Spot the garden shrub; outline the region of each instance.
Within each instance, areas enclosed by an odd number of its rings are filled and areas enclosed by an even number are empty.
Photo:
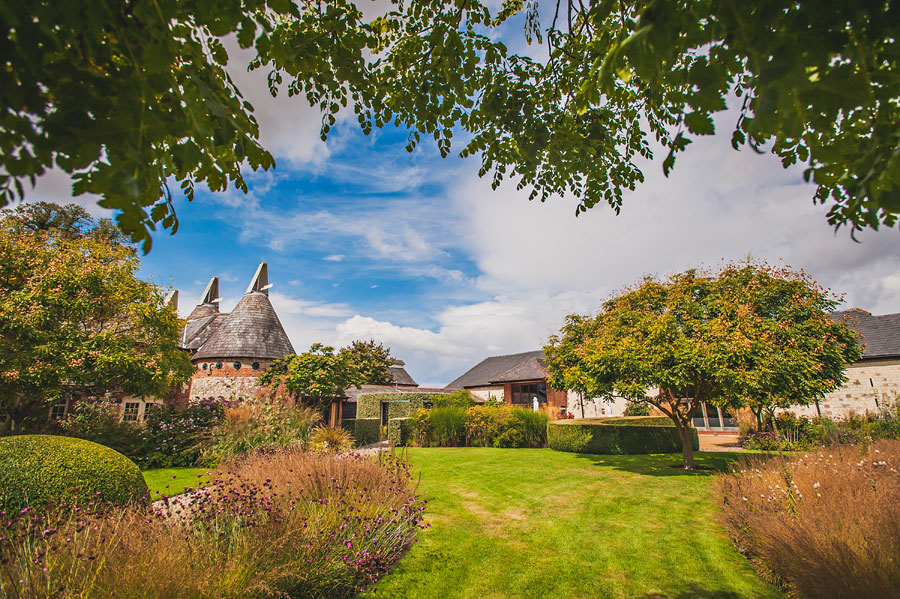
[[[447,407],[460,407],[467,408],[476,405],[476,401],[472,394],[467,390],[462,389],[449,394],[437,394],[431,396],[432,407],[436,408]]]
[[[181,504],[153,510],[135,507],[95,506],[78,512],[58,508],[49,512],[27,511],[4,519],[4,542],[0,544],[0,596],[67,599],[105,599],[111,597],[140,597],[144,599],[193,599],[201,597],[228,597],[234,599],[259,599],[265,597],[314,597],[320,599],[344,599],[357,596],[391,570],[412,545],[421,522],[425,503],[418,499],[406,463],[392,458],[310,453],[288,450],[255,456],[230,464],[209,486],[196,490]],[[80,534],[89,523],[90,534]]]
[[[338,453],[346,452],[352,449],[354,445],[354,437],[347,431],[341,427],[326,425],[320,425],[313,429],[309,439],[312,449],[318,451],[324,451]]]
[[[219,401],[210,399],[191,403],[187,406],[171,405],[157,406],[146,415],[142,430],[142,436],[145,447],[143,453],[136,461],[144,469],[157,468],[184,467],[197,465],[212,441],[214,428],[221,422],[226,404]]]
[[[206,465],[213,465],[219,461],[232,459],[248,453],[291,447],[305,447],[313,428],[321,419],[321,413],[316,409],[283,401],[251,400],[244,402],[231,404],[224,408],[219,423],[211,433],[212,445],[205,457]]]
[[[593,438],[592,432],[589,428],[581,426],[560,426],[558,427],[549,427],[549,444],[552,449],[559,451],[578,453],[585,453]]]
[[[430,410],[424,409],[420,409],[412,414],[409,418],[407,424],[413,443],[418,446],[427,446],[430,433]]]
[[[896,509],[900,501],[900,440],[882,440],[866,445],[846,445],[812,451],[796,457],[746,456],[733,465],[731,474],[722,475],[717,482],[726,527],[736,546],[758,566],[764,577],[787,588],[791,597],[837,597],[871,599],[896,596],[900,583],[900,512]]]
[[[519,448],[525,446],[525,438],[521,431],[515,428],[509,428],[493,439],[493,446],[496,448]]]
[[[121,407],[119,403],[105,398],[76,402],[66,417],[58,423],[62,433],[68,436],[84,439],[111,448],[136,462],[142,461],[147,447],[141,427],[136,423],[121,421]]]
[[[354,436],[357,446],[362,446],[377,442],[380,438],[380,418],[358,418],[355,421],[355,427]]]
[[[105,501],[117,503],[128,503],[140,500],[148,494],[147,487],[138,467],[125,456],[109,448],[83,439],[46,435],[23,435],[0,439],[0,510],[14,512],[28,506],[40,506],[47,503],[83,501],[87,498],[99,497]]]
[[[514,429],[518,431],[521,437],[522,441],[520,445],[513,445],[513,447],[524,447],[538,448],[546,446],[547,436],[547,430],[549,419],[548,415],[542,411],[536,411],[514,407],[512,411]]]
[[[625,417],[650,416],[650,408],[646,402],[636,401],[627,401],[625,410],[623,411]]]
[[[680,453],[682,449],[682,442],[678,431],[670,420],[668,427],[661,422],[668,418],[646,417],[630,418],[585,419],[550,422],[548,428],[548,444],[550,448],[560,451],[578,451],[582,453],[607,454],[619,455],[628,454],[663,453]],[[569,428],[577,428],[590,434],[590,440],[584,444],[585,435],[572,432]],[[696,430],[692,430],[694,451],[699,450],[699,439]]]
[[[446,447],[460,446],[465,445],[466,433],[466,408],[462,407],[444,407],[430,409],[429,443],[439,446]]]

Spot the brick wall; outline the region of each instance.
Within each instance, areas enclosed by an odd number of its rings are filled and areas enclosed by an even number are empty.
[[[196,369],[191,380],[188,396],[191,400],[210,398],[237,399],[252,399],[261,388],[258,382],[258,378],[272,362],[271,360],[260,360],[248,359],[246,360],[224,360],[216,362],[200,361],[195,362]],[[258,370],[251,367],[255,361],[259,364]],[[239,362],[240,367],[235,369],[235,362]]]

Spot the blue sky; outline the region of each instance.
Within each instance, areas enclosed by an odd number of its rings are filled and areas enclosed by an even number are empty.
[[[276,155],[277,169],[249,175],[250,192],[200,193],[194,202],[176,201],[181,227],[176,235],[159,234],[143,263],[143,274],[180,290],[182,314],[191,311],[210,276],[219,276],[224,310],[230,310],[244,291],[259,261],[268,261],[272,300],[297,352],[318,341],[339,346],[356,339],[373,338],[391,347],[395,356],[406,361],[408,371],[421,385],[443,385],[488,355],[537,349],[557,330],[566,314],[593,312],[607,296],[643,276],[752,256],[801,268],[846,297],[846,303],[879,313],[900,312],[900,240],[897,229],[862,234],[855,244],[845,230],[835,234],[824,219],[827,208],[812,204],[813,187],[802,183],[800,168],[784,170],[776,158],[731,150],[730,131],[736,115],[726,112],[717,121],[718,135],[697,140],[679,160],[671,178],[664,178],[658,162],[643,165],[647,181],[627,197],[620,217],[602,205],[575,219],[573,198],[556,198],[545,204],[533,203],[511,183],[492,192],[488,181],[477,178],[477,159],[440,158],[432,144],[424,143],[412,155],[405,151],[406,134],[390,128],[365,137],[345,114],[326,144],[318,139],[319,115],[297,99],[269,97],[262,73],[233,72],[238,85],[257,109],[262,143]],[[30,199],[71,202],[68,181],[56,171],[41,179]],[[76,199],[98,215],[103,213],[89,197]]]

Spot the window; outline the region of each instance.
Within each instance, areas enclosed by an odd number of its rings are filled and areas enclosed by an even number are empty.
[[[50,412],[50,418],[54,420],[60,419],[64,417],[66,412],[66,403],[52,405]]]
[[[343,401],[342,410],[342,419],[355,419],[357,410],[357,402]]]
[[[241,362],[239,361],[235,361],[233,364],[233,368],[237,370],[239,370],[241,367]]]
[[[547,403],[547,392],[545,383],[529,383],[525,384],[512,384],[512,404],[523,404],[532,405],[535,397],[537,397],[539,403]]]
[[[258,370],[260,367],[260,363],[258,362],[253,362],[252,365],[251,365],[254,370]]]
[[[128,402],[124,404],[123,416],[122,420],[126,422],[134,422],[138,420],[138,415],[139,411],[140,403],[136,402]]]
[[[216,368],[219,369],[221,369],[223,365],[222,362],[217,362],[216,364]]]
[[[154,403],[146,403],[144,407],[144,411],[142,416],[142,420],[146,420],[146,419],[150,411],[154,409],[160,404]]]

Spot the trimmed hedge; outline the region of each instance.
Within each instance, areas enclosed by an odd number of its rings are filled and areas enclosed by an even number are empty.
[[[410,435],[409,427],[407,424],[409,418],[395,418],[389,421],[388,432],[388,439],[393,446],[402,447],[407,445]]]
[[[622,455],[627,454],[668,453],[681,453],[682,443],[678,431],[668,418],[650,417],[627,417],[623,418],[566,420],[550,422],[548,426],[548,446],[554,450],[578,453]],[[696,430],[692,430],[693,445],[694,451],[699,450],[699,438]]]
[[[77,497],[101,498],[116,503],[128,503],[139,500],[149,493],[139,468],[125,456],[109,448],[86,440],[68,437],[45,435],[23,435],[0,439],[0,510],[17,511],[28,506],[38,506],[49,501],[72,501]]]
[[[362,446],[379,441],[380,437],[380,418],[355,418],[354,436],[357,446]]]

